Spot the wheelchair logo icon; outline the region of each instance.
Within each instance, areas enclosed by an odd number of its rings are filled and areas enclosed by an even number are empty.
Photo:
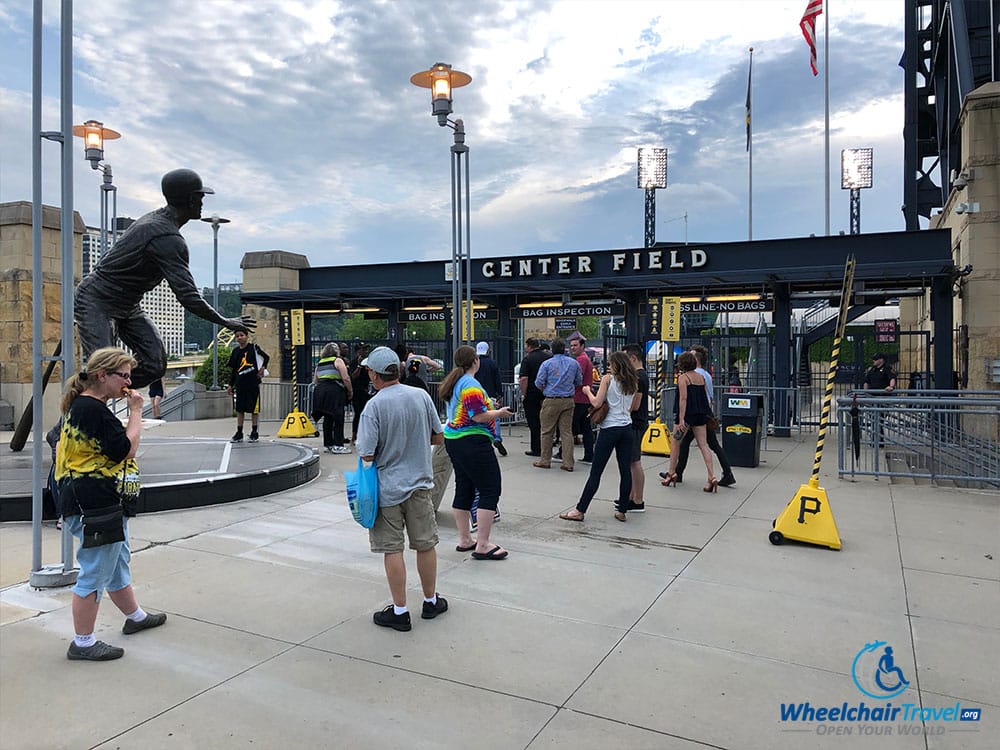
[[[857,653],[852,664],[852,677],[857,688],[865,695],[878,700],[888,700],[904,692],[910,683],[905,677],[902,668],[895,664],[894,649],[883,640],[867,644]]]

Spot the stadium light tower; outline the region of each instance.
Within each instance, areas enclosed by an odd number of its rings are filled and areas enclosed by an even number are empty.
[[[860,234],[861,212],[860,190],[872,188],[873,182],[873,148],[868,148],[843,149],[841,155],[842,189],[850,189],[850,234]]]
[[[639,148],[638,153],[637,188],[645,190],[645,226],[644,237],[645,247],[652,247],[655,242],[655,190],[667,188],[667,148]]]

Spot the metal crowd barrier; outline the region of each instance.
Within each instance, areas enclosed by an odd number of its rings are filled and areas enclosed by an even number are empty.
[[[298,410],[310,416],[312,412],[312,396],[314,387],[312,383],[305,384],[265,381],[260,384],[259,418],[264,421],[282,421],[292,411],[295,404],[296,389],[298,393]]]
[[[837,400],[838,446],[838,472],[841,477],[858,475],[897,478],[909,478],[938,485],[982,489],[1000,489],[1000,396],[994,392],[901,390],[890,393],[866,391],[857,391]]]

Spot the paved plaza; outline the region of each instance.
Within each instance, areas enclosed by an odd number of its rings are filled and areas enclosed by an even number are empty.
[[[504,562],[481,562],[455,550],[457,537],[446,502],[440,514],[439,592],[449,599],[450,611],[431,622],[415,618],[410,633],[376,628],[370,616],[389,602],[381,556],[368,552],[367,534],[349,515],[342,472],[356,466],[357,456],[321,455],[321,476],[301,487],[260,498],[204,508],[141,515],[131,523],[134,583],[144,609],[169,613],[166,627],[127,637],[120,633],[123,617],[104,598],[95,635],[127,650],[124,659],[106,663],[70,662],[64,656],[72,635],[69,591],[33,591],[26,586],[31,560],[30,523],[0,524],[0,746],[3,750],[303,748],[667,748],[995,748],[1000,727],[1000,495],[862,478],[853,483],[835,477],[836,456],[827,455],[822,476],[842,538],[842,551],[767,541],[772,521],[810,474],[815,435],[769,440],[758,469],[736,469],[738,485],[711,495],[702,492],[703,468],[694,453],[683,484],[666,490],[656,478],[668,460],[645,456],[647,512],[620,523],[611,515],[618,471],[610,465],[584,524],[557,519],[578,498],[588,467],[579,463],[575,473],[532,469],[525,429],[516,427],[506,441],[500,521],[492,537],[512,553]],[[889,701],[863,694],[856,680],[866,645],[889,643],[907,687]],[[845,721],[833,716],[782,722],[782,710],[808,708],[902,708],[892,721]],[[232,433],[232,420],[166,423],[156,436],[217,437]],[[50,525],[44,529],[44,564],[58,560],[58,533]],[[419,611],[420,595],[412,551],[408,553],[410,608]],[[264,423],[261,438],[272,440],[278,424]]]

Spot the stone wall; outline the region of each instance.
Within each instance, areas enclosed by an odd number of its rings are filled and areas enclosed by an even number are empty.
[[[957,182],[940,214],[932,219],[931,228],[951,228],[954,264],[960,269],[971,264],[972,270],[969,275],[956,281],[954,301],[955,326],[969,326],[969,371],[968,390],[1000,390],[1000,383],[991,382],[990,371],[994,361],[1000,361],[1000,83],[988,83],[968,94],[960,118],[963,177]],[[901,301],[901,327],[931,330],[929,297]],[[950,388],[952,384],[937,384],[937,388]],[[959,371],[961,364],[956,358],[955,369]]]
[[[16,422],[31,398],[34,365],[32,347],[33,332],[32,235],[30,201],[0,204],[0,399],[11,404]],[[59,207],[42,206],[42,345],[44,356],[51,356],[61,338],[62,255]],[[45,424],[57,421],[62,374],[58,365],[54,371],[43,401]],[[75,286],[82,272],[82,236],[86,226],[78,213],[74,213],[74,279],[70,282]],[[78,350],[74,344],[74,363],[79,361]]]
[[[243,271],[243,292],[299,290],[299,269],[310,267],[305,255],[283,251],[247,252],[240,264]],[[271,358],[269,382],[280,380],[281,372],[280,320],[278,309],[254,305],[243,305],[243,313],[256,319],[258,324],[254,337],[255,341]]]

